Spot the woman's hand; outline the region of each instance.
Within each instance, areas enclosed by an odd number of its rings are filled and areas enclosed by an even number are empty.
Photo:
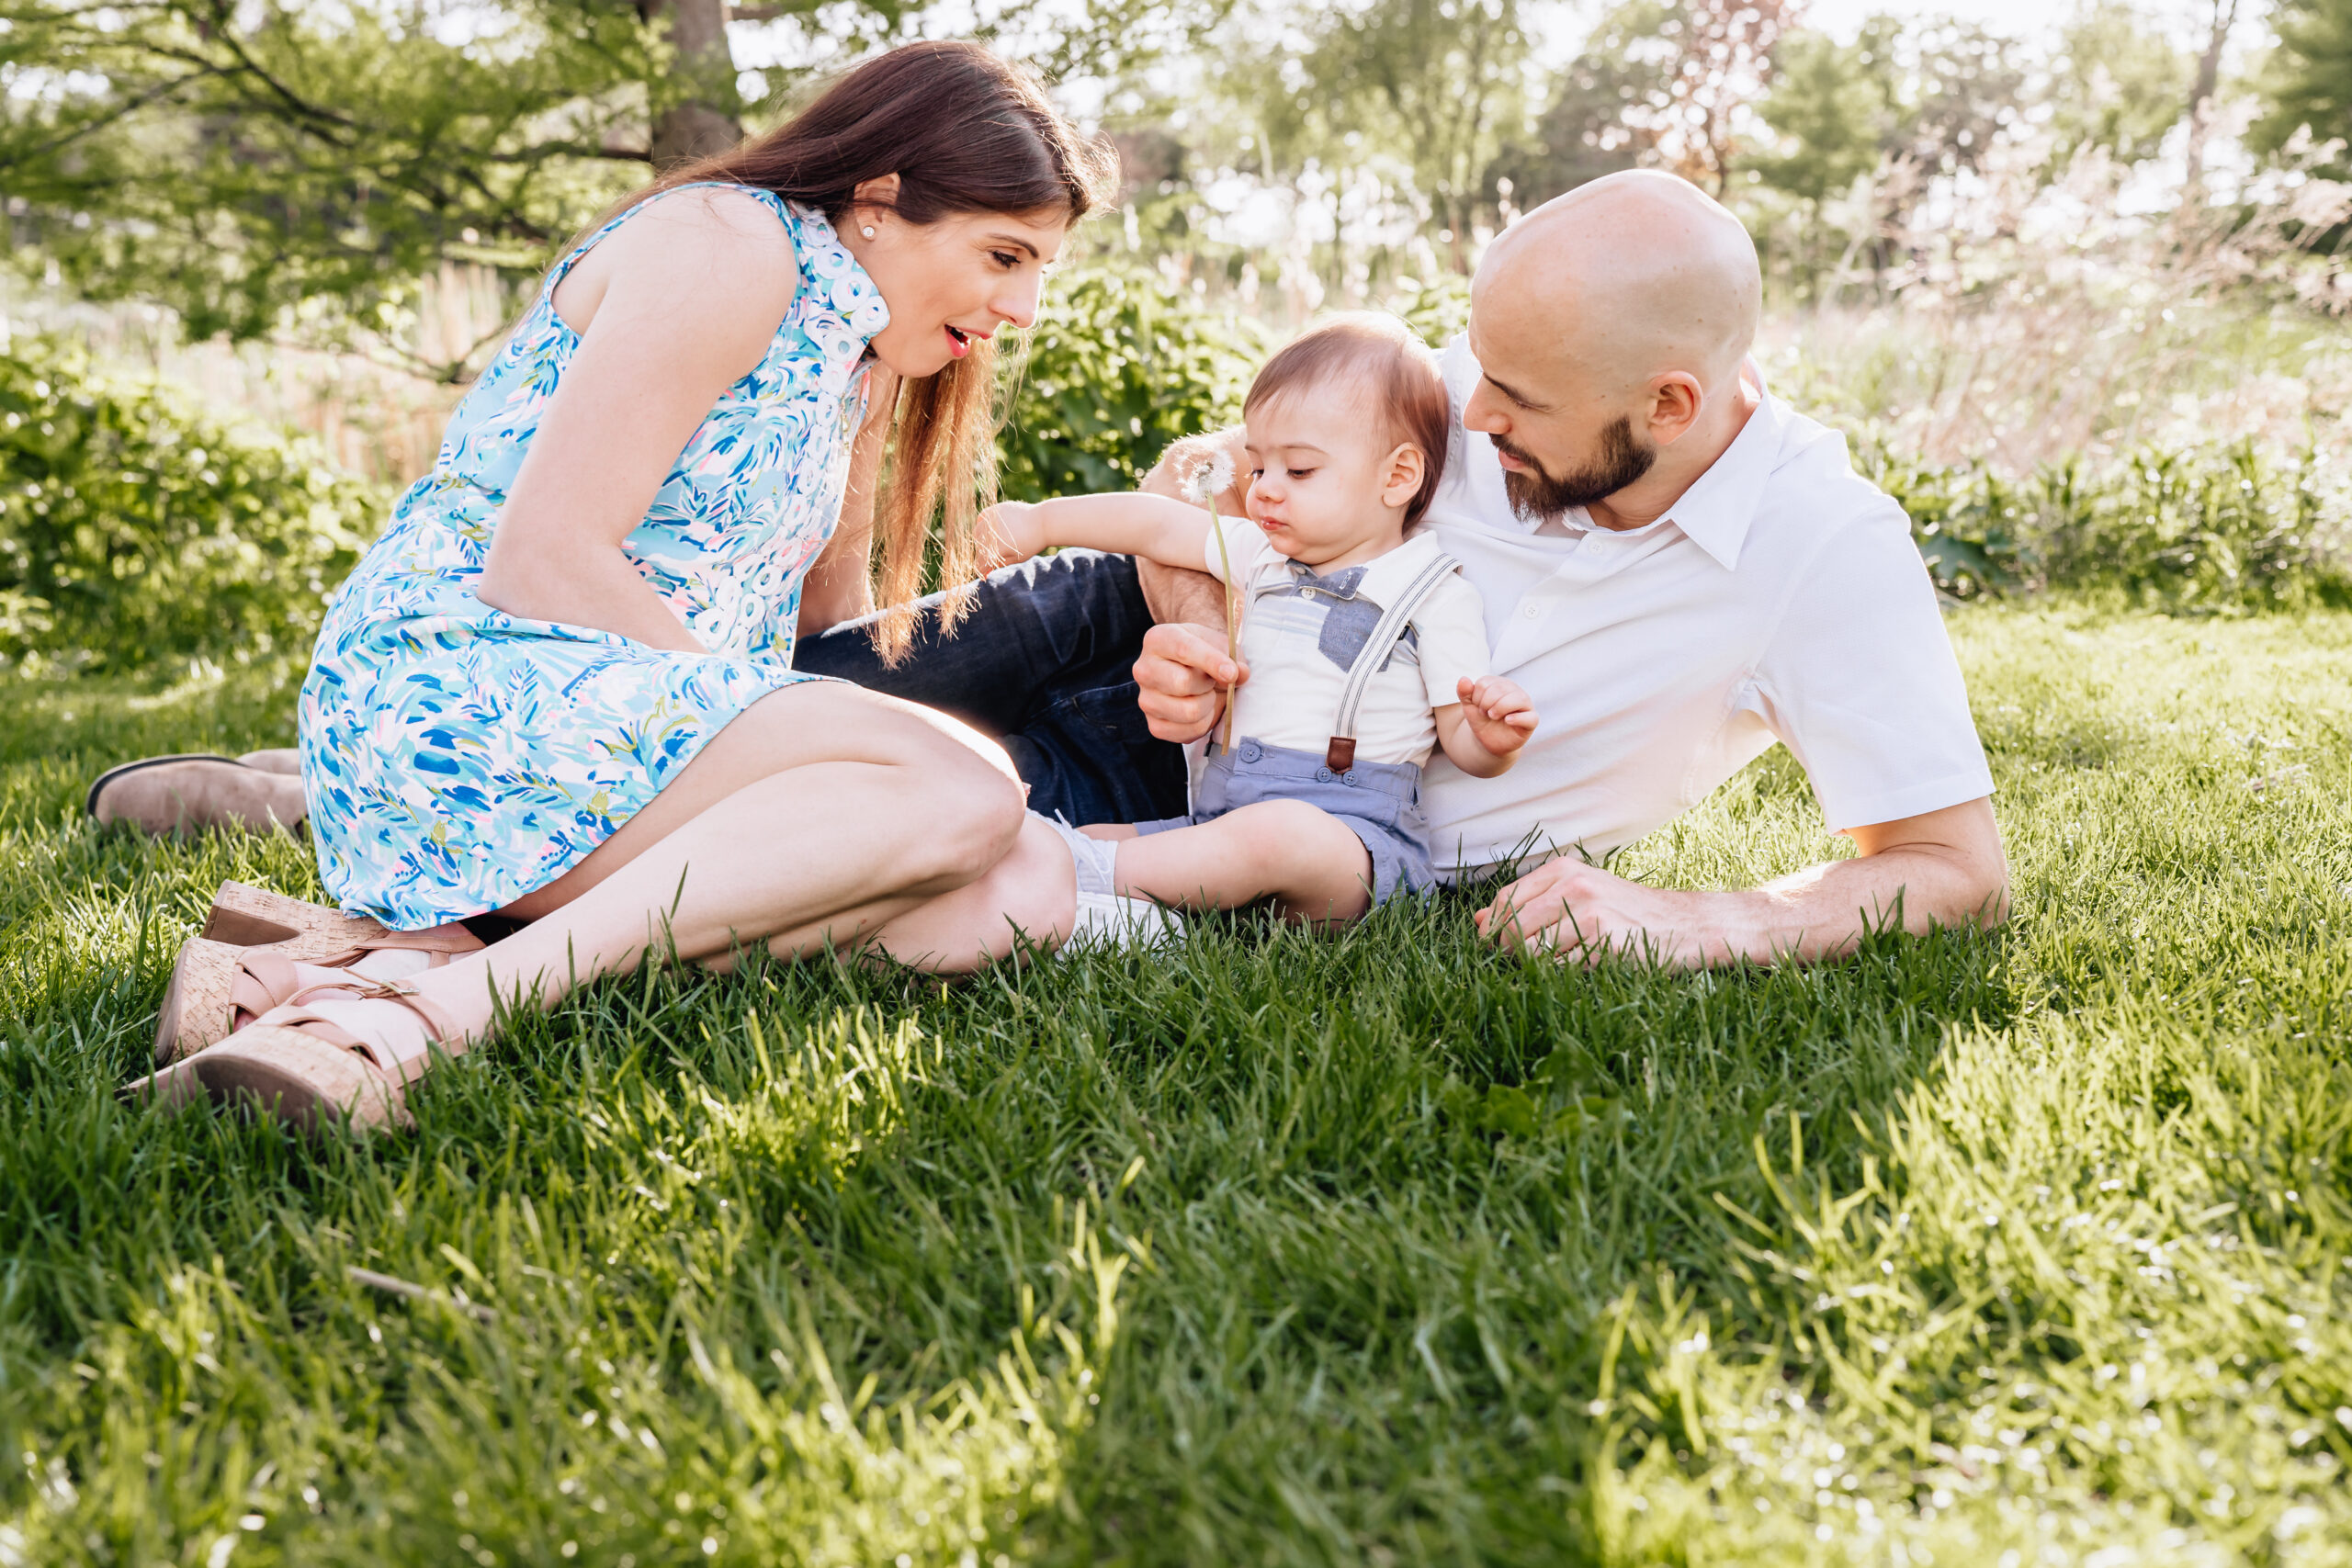
[[[980,570],[984,573],[1034,558],[1049,544],[1037,504],[1019,502],[1001,502],[982,513],[976,525],[976,545]]]

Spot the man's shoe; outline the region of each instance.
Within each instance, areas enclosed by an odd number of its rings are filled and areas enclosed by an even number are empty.
[[[125,820],[152,834],[222,828],[266,831],[275,824],[293,830],[303,823],[308,812],[300,780],[215,754],[186,754],[145,759],[111,769],[93,783],[85,804],[87,814],[104,825]]]

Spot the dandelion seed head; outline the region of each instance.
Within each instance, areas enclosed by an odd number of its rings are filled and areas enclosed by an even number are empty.
[[[1219,451],[1195,463],[1184,485],[1186,497],[1196,504],[1206,506],[1229,488],[1233,481],[1235,469],[1230,453]]]

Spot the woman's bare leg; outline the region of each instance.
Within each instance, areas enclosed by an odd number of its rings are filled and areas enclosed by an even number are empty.
[[[960,973],[1012,954],[1023,941],[1050,950],[1069,936],[1076,912],[1076,876],[1070,852],[1055,830],[1040,818],[1027,816],[1012,849],[986,874],[963,887],[923,903],[881,926],[874,946],[899,962],[942,973]]]
[[[1114,886],[1119,893],[1189,908],[1236,908],[1271,896],[1290,918],[1321,922],[1341,922],[1360,918],[1369,908],[1372,864],[1362,840],[1338,818],[1303,801],[1273,800],[1244,806],[1203,824],[1125,839],[1118,845]]]
[[[483,950],[407,982],[450,1014],[469,1040],[487,1033],[495,998],[550,1005],[580,982],[635,969],[647,956],[706,959],[764,939],[787,953],[859,945],[897,916],[980,878],[1012,849],[1024,816],[1021,788],[1000,749],[944,716],[833,682],[790,687],[762,699],[713,738],[657,798],[564,876],[507,908],[534,923]],[[392,1003],[350,1004],[339,1013],[364,1033],[356,1013],[361,1008],[387,1043],[417,1038],[416,1016]]]

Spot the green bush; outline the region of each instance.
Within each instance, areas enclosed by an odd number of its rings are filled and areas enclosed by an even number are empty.
[[[0,358],[0,656],[23,668],[129,673],[201,659],[233,664],[306,657],[327,592],[351,568],[381,513],[377,491],[334,471],[320,455],[289,438],[233,433],[191,411],[182,398],[152,382],[116,381],[94,374],[82,352],[41,340],[17,340]]]
[[[2176,611],[2253,611],[2352,604],[2352,513],[2346,495],[2327,485],[2320,459],[2312,454],[2280,456],[2245,442],[2175,449],[2142,446],[2098,467],[2078,459],[2046,468],[2028,479],[2008,479],[1981,463],[1939,467],[1864,446],[1857,466],[1904,504],[1939,589],[1962,598],[2015,589],[2060,588],[2117,593],[2140,606]]]
[[[1249,383],[1268,345],[1261,331],[1227,310],[1212,310],[1152,273],[1100,265],[1078,271],[1057,286],[1023,353],[1007,367],[1012,413],[1000,435],[1001,493],[1010,500],[1132,489],[1171,441],[1238,421]]]

